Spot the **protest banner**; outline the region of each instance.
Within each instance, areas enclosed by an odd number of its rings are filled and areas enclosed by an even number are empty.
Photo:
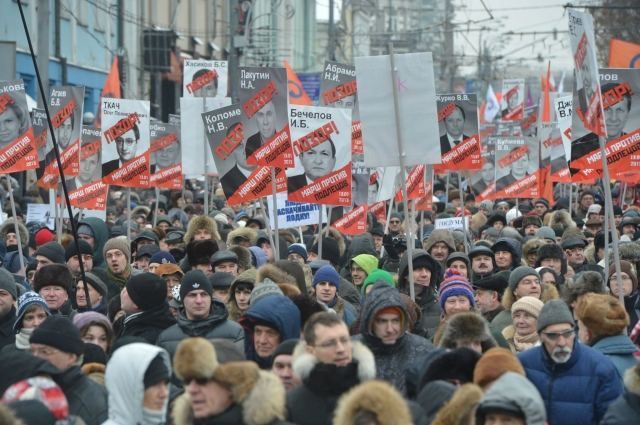
[[[34,135],[27,106],[24,84],[22,80],[0,82],[0,121],[1,125],[0,130],[0,173],[8,173],[36,169],[38,165],[38,158]]]
[[[103,86],[100,96],[100,100],[103,98],[122,98],[122,92],[120,84],[119,61],[118,56],[114,56],[111,67]],[[97,113],[95,120],[95,126],[100,128],[102,119],[101,103],[99,101]]]
[[[177,125],[158,123],[150,124],[151,156],[151,163],[150,180],[151,186],[162,189],[181,189],[183,184],[181,154],[181,144]]]
[[[468,170],[481,168],[481,154],[477,112],[477,98],[475,94],[449,94],[436,96],[440,137],[441,164],[435,165],[434,169],[438,172],[449,170]]]
[[[180,114],[168,114],[168,124],[175,126],[179,128],[180,128],[181,123]]]
[[[432,211],[433,207],[433,166],[427,165],[425,169],[424,196],[414,200],[412,205],[414,205],[417,211]]]
[[[495,143],[495,189],[497,198],[536,198],[540,196],[540,187],[541,183],[539,161],[539,148],[537,138],[496,138]]]
[[[183,78],[183,97],[190,98],[223,98],[227,96],[228,86],[228,70],[227,61],[217,61],[198,59],[184,59]]]
[[[409,200],[414,200],[422,198],[426,195],[425,180],[425,175],[426,165],[416,165],[406,171],[406,184],[407,196]],[[398,203],[404,200],[402,190],[399,189],[395,194],[395,202]]]
[[[36,170],[37,181],[41,179],[44,173],[46,152],[50,150],[53,142],[48,137],[48,123],[45,110],[43,109],[34,108],[31,114],[31,118],[35,144],[37,150],[38,162],[38,166]]]
[[[204,113],[201,116],[216,166],[218,170],[223,191],[228,202],[233,205],[259,198],[272,193],[272,179],[270,167],[252,165],[248,163],[249,153],[245,143],[246,138],[244,129],[242,108],[239,104],[235,104]],[[277,191],[286,191],[286,180],[283,169],[277,167],[276,172]]]
[[[109,186],[102,182],[101,157],[101,133],[100,129],[93,127],[83,127],[82,132],[82,138],[80,148],[79,172],[77,176],[67,182],[67,188],[69,192],[69,200],[71,205],[78,208],[97,210],[106,210],[108,190]]]
[[[522,121],[524,117],[525,85],[524,79],[504,79],[502,87],[501,114],[501,121]]]
[[[362,130],[365,164],[370,167],[387,166],[400,166],[400,151],[398,147],[397,126],[401,129],[404,140],[412,142],[404,144],[402,153],[405,166],[439,163],[441,158],[438,129],[436,99],[433,71],[433,62],[431,53],[407,53],[394,56],[396,73],[393,79],[390,59],[387,55],[355,58],[358,93],[358,104]],[[394,104],[394,91],[397,92],[398,114],[397,120]]]
[[[344,234],[353,236],[362,234],[367,231],[367,205],[361,205],[354,208],[349,212],[345,214],[339,219],[333,222],[333,226],[339,231]]]
[[[611,68],[640,68],[640,44],[634,43],[627,41],[611,38],[609,46],[609,61],[608,66]]]
[[[48,204],[44,203],[27,203],[27,211],[25,219],[25,223],[34,222],[44,223],[49,229],[54,230],[55,228],[55,214],[53,213],[54,209]]]
[[[376,202],[368,205],[368,212],[374,215],[375,219],[380,222],[385,222],[387,218],[386,217],[386,206],[387,206],[385,201],[379,201],[381,202]]]
[[[312,105],[313,103],[311,99],[305,90],[297,74],[290,65],[287,60],[284,60],[284,66],[287,72],[288,96],[290,105]]]
[[[287,200],[287,194],[283,192],[276,194],[276,208],[278,220],[278,228],[282,229],[291,228],[296,228],[300,226],[319,224],[320,210],[327,208],[318,204],[300,203],[294,202]],[[270,212],[274,211],[273,198],[267,196],[267,202],[269,214],[269,222],[272,228],[276,227],[273,216]],[[327,213],[322,213],[323,223],[326,223]]]
[[[204,124],[202,118],[202,113],[212,111],[231,104],[231,98],[208,98],[198,99],[181,97],[180,102],[181,111],[180,118],[180,129],[181,153],[183,173],[187,178],[213,174],[217,173],[215,162],[207,138]]]
[[[467,228],[469,227],[469,216],[465,215],[464,218],[464,223],[463,221],[463,217],[453,217],[440,219],[436,219],[434,224],[434,228],[437,229],[453,230]]]
[[[362,154],[355,154],[353,151],[353,144],[352,146],[352,156],[353,160],[351,165],[352,171],[352,200],[354,208],[361,205],[366,205],[369,200],[370,176],[370,169],[365,166],[362,156]]]
[[[242,121],[245,138],[243,142],[247,155],[247,164],[283,168],[293,167],[294,163],[291,138],[288,120],[288,102],[287,77],[285,68],[262,68],[240,67],[239,98],[242,111]]]
[[[131,188],[144,188],[149,186],[150,166],[150,141],[149,136],[150,114],[150,101],[102,98],[102,105],[102,177],[104,184],[115,185]]]
[[[356,70],[355,66],[326,60],[321,80],[320,95],[321,106],[352,109],[352,119],[358,120],[357,93]]]
[[[470,187],[472,192],[476,197],[476,201],[488,200],[495,199],[495,143],[496,137],[488,136],[496,127],[489,127],[486,130],[487,137],[482,137],[481,152],[482,165],[480,172],[463,172]]]
[[[325,205],[344,206],[351,206],[352,201],[351,190],[352,181],[351,172],[351,111],[347,109],[304,106],[292,106],[289,113],[295,159],[295,167],[287,170],[287,185],[288,199],[293,201],[317,203]]]
[[[63,87],[51,87],[49,103],[52,123],[63,169],[66,181],[78,175],[79,169],[80,145],[84,97],[84,87],[61,86]],[[40,187],[47,189],[57,188],[59,181],[59,172],[52,140],[48,145],[52,148],[46,153],[44,173],[39,183]]]
[[[600,87],[606,125],[606,143],[605,147],[607,164],[614,179],[620,172],[628,175],[630,171],[635,170],[640,163],[640,114],[640,69],[600,69],[600,79],[604,82]],[[598,145],[597,149],[581,157],[572,158],[571,167],[574,172],[574,180],[583,174],[585,169],[602,170],[601,154]]]

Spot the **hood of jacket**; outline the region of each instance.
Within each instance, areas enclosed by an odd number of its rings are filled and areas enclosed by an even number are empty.
[[[442,270],[440,264],[423,249],[415,249],[412,256],[414,265],[419,260],[425,260],[430,266],[431,271],[432,269],[430,287],[433,288],[437,288],[437,286],[441,280]],[[404,293],[409,293],[408,267],[408,254],[406,253],[400,258],[398,270],[398,289]]]
[[[373,286],[371,291],[367,296],[361,312],[360,331],[366,341],[373,340],[381,341],[375,335],[372,330],[374,320],[378,312],[383,309],[390,307],[396,307],[400,309],[403,315],[404,330],[406,333],[409,322],[408,313],[397,289],[386,284],[378,283]]]
[[[378,255],[375,249],[375,245],[373,241],[373,237],[369,233],[365,233],[365,234],[354,236],[349,246],[348,251],[348,258],[351,259],[361,254],[369,254],[374,256]]]
[[[109,237],[109,231],[105,222],[97,217],[87,217],[80,221],[78,225],[84,224],[90,227],[94,233],[95,245],[93,254],[94,268],[104,265],[103,248]]]
[[[482,398],[479,404],[477,418],[484,418],[484,412],[491,409],[518,410],[524,414],[526,425],[544,425],[546,420],[545,407],[544,403],[536,387],[527,379],[521,375],[513,372],[506,372],[497,380],[492,385]]]
[[[20,222],[17,222],[17,230],[19,233],[21,240],[21,244],[24,250],[28,246],[29,240],[29,234],[28,230],[26,226]],[[6,236],[12,226],[15,228],[15,219],[11,218],[6,219],[0,226],[0,235],[3,241],[6,240]]]
[[[507,249],[512,255],[512,263],[511,270],[521,265],[521,255],[522,251],[520,242],[512,238],[508,237],[502,237],[497,239],[492,248],[495,254],[496,250],[494,247],[499,244]]]
[[[169,371],[171,371],[171,365],[168,354],[164,349],[145,343],[132,343],[117,349],[107,364],[105,376],[105,384],[108,391],[108,403],[109,419],[119,424],[129,424],[133,425],[143,423],[144,376],[151,361],[160,354]]]
[[[614,335],[598,339],[592,346],[594,348],[606,355],[619,355],[632,354],[638,351],[638,349],[627,335]]]

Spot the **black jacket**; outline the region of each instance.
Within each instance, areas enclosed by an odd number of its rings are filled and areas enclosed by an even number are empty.
[[[93,381],[83,374],[78,366],[72,366],[61,374],[56,380],[61,387],[68,401],[70,414],[78,416],[84,420],[87,425],[99,425],[108,419],[107,398],[107,393],[106,388]]]
[[[4,317],[0,318],[0,349],[5,346],[15,344],[15,333],[13,329],[14,324],[16,319],[16,310],[14,306]]]
[[[155,345],[160,333],[177,322],[171,315],[166,301],[162,306],[149,310],[133,314],[125,318],[123,326],[117,337],[132,336],[144,338],[149,343]]]

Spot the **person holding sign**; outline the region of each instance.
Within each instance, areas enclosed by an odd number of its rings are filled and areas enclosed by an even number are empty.
[[[270,100],[259,110],[258,110],[254,116],[255,122],[259,131],[249,137],[246,142],[246,146],[253,152],[263,145],[276,134],[276,109],[272,100]]]
[[[137,145],[140,138],[140,132],[137,124],[133,124],[132,128],[120,136],[116,138],[115,143],[119,159],[115,159],[102,165],[102,173],[103,177],[107,176],[135,157],[137,152]]]
[[[328,174],[333,170],[336,160],[336,149],[334,143],[329,137],[325,141],[300,154],[300,158],[305,173],[288,177],[287,182],[288,188],[288,192],[292,193],[314,182],[315,180]]]
[[[26,131],[28,126],[28,121],[25,113],[19,105],[12,98],[10,100],[3,110],[2,105],[0,105],[0,149],[4,148]]]
[[[440,137],[441,153],[443,155],[448,152],[461,142],[469,138],[469,136],[464,134],[463,133],[466,117],[464,110],[459,105],[455,104],[451,113],[443,120],[445,125],[446,133]]]

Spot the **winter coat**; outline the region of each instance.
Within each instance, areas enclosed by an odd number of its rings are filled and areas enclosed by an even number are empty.
[[[134,313],[125,317],[123,325],[117,337],[132,336],[144,338],[150,344],[155,344],[161,332],[176,323],[175,319],[171,315],[166,301],[162,306],[157,307],[150,310]]]
[[[169,354],[170,359],[173,359],[175,353],[178,345],[182,340],[188,337],[202,337],[210,340],[215,339],[227,339],[235,343],[241,353],[244,349],[244,333],[242,327],[235,322],[227,320],[228,316],[226,309],[222,303],[217,301],[212,301],[211,312],[208,318],[196,321],[187,319],[182,311],[177,319],[177,323],[166,329],[159,335],[156,345],[165,349]]]
[[[82,224],[89,226],[93,231],[95,242],[93,253],[93,267],[96,268],[104,266],[103,249],[105,244],[109,238],[109,231],[105,222],[97,217],[86,217],[79,222],[77,226],[84,225]]]
[[[347,325],[349,327],[357,320],[358,314],[356,308],[350,303],[346,301],[340,296],[336,296],[333,301],[326,306],[336,311],[335,312]]]
[[[595,349],[607,356],[612,362],[616,368],[621,379],[629,368],[634,367],[637,363],[633,354],[639,351],[638,347],[635,346],[627,335],[614,335],[597,340],[591,347]]]
[[[563,364],[556,364],[547,353],[544,345],[532,348],[519,354],[518,357],[524,368],[528,379],[537,387],[544,401],[549,423],[554,425],[597,424],[603,417],[608,407],[623,392],[622,383],[613,364],[601,352],[576,341],[569,361]]]
[[[107,390],[102,386],[93,381],[83,374],[79,366],[72,366],[57,377],[56,381],[61,387],[68,401],[70,414],[78,416],[84,420],[87,425],[98,425],[103,423],[107,418]]]
[[[420,321],[416,326],[416,334],[432,339],[440,322],[441,316],[441,309],[438,300],[438,295],[437,288],[441,280],[441,268],[438,262],[431,257],[425,250],[417,249],[413,251],[413,260],[414,264],[418,260],[426,260],[430,265],[430,269],[432,270],[430,284],[420,296],[416,295],[416,303],[420,306],[422,313]],[[400,292],[409,295],[410,293],[408,274],[408,260],[406,252],[400,260],[397,286]]]
[[[15,332],[13,326],[16,320],[16,310],[14,306],[7,313],[4,317],[0,318],[0,349],[5,346],[10,345],[15,345]]]
[[[640,367],[636,367],[625,372],[624,380],[625,388],[624,394],[610,405],[600,425],[626,425],[638,423],[640,416]]]
[[[360,332],[360,337],[365,345],[371,350],[374,355],[376,366],[376,376],[391,383],[402,395],[406,397],[406,376],[407,368],[429,351],[433,350],[433,345],[424,338],[407,332],[408,322],[408,314],[397,289],[384,284],[375,284],[372,290],[367,297],[363,310]],[[385,344],[373,332],[373,323],[378,312],[389,307],[397,307],[403,311],[404,334],[392,345]]]
[[[375,361],[371,352],[361,343],[356,341],[352,345],[352,363],[342,368],[332,364],[319,363],[316,357],[306,351],[306,346],[304,342],[299,343],[293,353],[293,369],[302,381],[301,385],[287,392],[287,404],[288,420],[298,425],[331,425],[339,397],[360,383],[375,378]]]
[[[524,414],[525,420],[527,425],[544,425],[546,420],[545,407],[541,398],[535,386],[524,377],[513,372],[506,372],[495,381],[487,391],[481,400],[478,407],[478,416],[484,417],[483,408],[516,408]]]
[[[167,352],[159,347],[142,343],[133,343],[117,349],[125,351],[111,358],[107,365],[105,377],[105,382],[108,393],[108,419],[103,425],[133,425],[144,424],[143,417],[144,376],[151,362],[160,354],[168,369],[172,370]]]
[[[252,304],[245,314],[241,318],[239,323],[244,328],[245,332],[244,347],[246,359],[254,361],[263,369],[267,369],[271,367],[272,358],[260,358],[255,350],[253,336],[253,329],[256,323],[267,323],[272,325],[280,334],[280,341],[300,337],[301,325],[301,318],[299,309],[296,306],[289,298],[277,295],[271,295],[260,300],[256,304]]]

